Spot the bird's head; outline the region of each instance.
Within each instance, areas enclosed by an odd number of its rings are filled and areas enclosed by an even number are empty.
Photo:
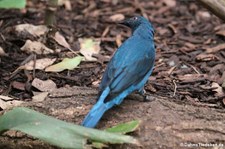
[[[141,16],[137,16],[127,19],[125,19],[125,20],[119,23],[120,24],[124,25],[132,29],[133,33],[138,27],[143,26],[147,29],[152,31],[151,32],[154,34],[154,30],[153,27],[149,21],[145,18]]]
[[[128,19],[126,19],[119,23],[120,24],[124,25],[131,28],[131,29],[135,29],[141,25],[142,24],[149,24],[149,21],[145,18],[141,16],[136,16]]]

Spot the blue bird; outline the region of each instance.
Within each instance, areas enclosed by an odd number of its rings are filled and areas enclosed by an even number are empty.
[[[124,99],[128,95],[135,91],[137,91],[142,94],[144,93],[144,86],[152,72],[154,64],[155,58],[154,34],[154,30],[150,22],[145,18],[140,16],[136,16],[125,20],[120,24],[122,24],[132,29],[132,36],[127,39],[118,49],[113,56],[108,64],[104,74],[101,82],[100,87],[99,97],[96,104],[92,108],[82,123],[83,126],[92,128],[95,127],[105,112],[114,106],[120,104]]]

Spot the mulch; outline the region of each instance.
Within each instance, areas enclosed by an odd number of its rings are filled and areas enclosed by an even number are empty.
[[[31,86],[31,81],[35,78],[39,78],[43,80],[50,79],[54,81],[59,88],[68,85],[72,86],[91,87],[96,88],[107,64],[108,58],[112,56],[119,44],[118,40],[124,40],[130,36],[131,31],[125,27],[121,26],[109,19],[111,15],[122,14],[127,18],[136,15],[142,15],[150,19],[155,29],[156,59],[155,68],[151,77],[146,85],[146,90],[152,94],[171,98],[175,100],[195,104],[213,104],[218,108],[223,108],[225,104],[225,95],[224,91],[225,81],[225,24],[218,18],[209,12],[198,3],[194,1],[156,0],[151,1],[143,0],[137,0],[133,1],[125,0],[120,1],[116,0],[85,1],[81,0],[71,1],[72,7],[71,11],[65,10],[64,6],[59,7],[56,15],[57,21],[57,29],[62,33],[69,43],[74,51],[79,51],[79,45],[78,38],[88,38],[92,37],[101,39],[101,52],[95,56],[98,60],[95,62],[82,62],[79,67],[73,70],[56,73],[47,73],[42,70],[35,70],[35,77],[32,71],[21,71],[12,77],[12,74],[29,55],[20,50],[26,40],[16,34],[11,29],[17,24],[27,23],[34,24],[43,24],[45,3],[37,1],[30,2],[25,10],[0,10],[0,46],[5,49],[7,56],[0,56],[0,94],[14,97],[27,101],[31,100],[33,88]],[[75,55],[64,48],[60,53],[56,53],[45,55],[37,55],[37,58],[50,57],[54,57],[59,59],[66,57],[72,57]],[[46,43],[48,47],[55,47],[55,44],[48,40]]]

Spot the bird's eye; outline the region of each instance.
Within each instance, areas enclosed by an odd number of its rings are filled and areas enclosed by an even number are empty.
[[[134,16],[133,20],[137,20],[139,18],[135,17]]]

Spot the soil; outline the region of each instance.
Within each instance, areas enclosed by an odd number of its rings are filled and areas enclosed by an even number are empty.
[[[123,0],[119,1],[115,0],[85,1],[79,0],[75,1],[71,1],[72,10],[67,10],[64,6],[60,6],[56,14],[57,24],[57,29],[66,39],[71,46],[71,50],[78,51],[80,48],[78,38],[95,38],[101,39],[101,49],[100,53],[95,55],[98,61],[82,61],[77,69],[55,73],[47,73],[43,70],[28,71],[26,70],[13,73],[21,64],[25,60],[31,55],[20,50],[27,38],[23,36],[15,34],[13,27],[18,24],[28,23],[36,25],[43,24],[44,13],[46,4],[42,1],[37,0],[28,3],[26,9],[22,10],[0,10],[0,45],[5,51],[7,55],[0,57],[0,94],[3,95],[13,97],[18,100],[25,101],[24,105],[41,112],[69,122],[80,124],[82,120],[94,103],[97,96],[98,86],[108,61],[118,47],[120,40],[123,41],[130,36],[131,32],[129,29],[119,25],[117,21],[112,21],[111,16],[118,14],[122,14],[127,18],[136,15],[141,15],[147,17],[152,23],[155,29],[156,59],[155,67],[153,73],[145,87],[148,95],[150,93],[152,101],[148,102],[144,102],[141,100],[133,100],[132,97],[127,97],[123,103],[107,112],[96,128],[102,129],[120,123],[135,119],[141,119],[142,123],[138,131],[130,135],[137,137],[141,141],[143,146],[139,147],[125,144],[123,145],[109,146],[112,148],[184,148],[196,145],[196,143],[198,148],[209,148],[198,143],[219,145],[218,148],[225,148],[225,125],[224,121],[225,117],[225,95],[224,91],[225,81],[225,24],[218,18],[212,14],[195,1],[176,0],[134,0],[136,1]],[[9,132],[0,137],[0,148],[56,148],[42,142],[20,133]],[[58,88],[56,91],[51,92],[49,96],[44,101],[38,102],[32,102],[32,92],[36,90],[32,87],[31,83],[34,78],[38,78],[44,80],[49,79],[55,82]],[[65,57],[73,57],[76,55],[65,48],[60,47],[63,51],[50,54],[42,54],[36,55],[37,59],[46,57],[51,58],[57,58],[58,61]],[[50,48],[59,47],[59,46],[47,39],[45,44]],[[29,38],[35,40],[34,36]],[[2,108],[1,113],[5,112]]]

